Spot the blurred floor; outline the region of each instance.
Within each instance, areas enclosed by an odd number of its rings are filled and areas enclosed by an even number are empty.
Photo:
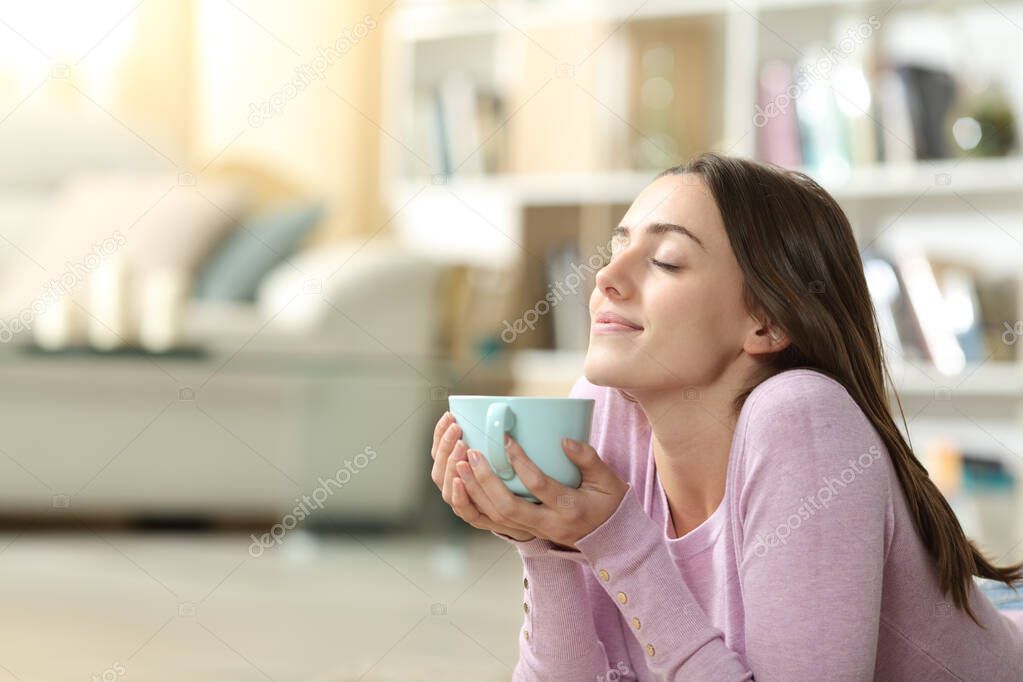
[[[522,623],[522,566],[516,550],[482,531],[446,540],[403,536],[317,536],[292,530],[283,544],[253,558],[249,551],[251,540],[242,534],[150,534],[83,531],[0,536],[0,681],[37,682],[76,679],[151,681],[325,681],[508,680],[516,660],[518,630]]]

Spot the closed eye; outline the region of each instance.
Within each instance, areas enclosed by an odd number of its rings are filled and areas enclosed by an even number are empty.
[[[661,268],[672,272],[680,270],[680,266],[670,264],[651,258],[650,261],[655,265]]]

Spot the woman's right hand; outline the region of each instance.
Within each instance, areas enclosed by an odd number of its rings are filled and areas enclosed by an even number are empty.
[[[445,412],[435,426],[431,455],[434,461],[431,474],[432,479],[441,491],[443,500],[452,508],[455,514],[474,527],[484,530],[489,530],[520,542],[532,540],[534,536],[520,528],[514,528],[497,524],[479,510],[469,497],[463,481],[457,471],[456,466],[459,462],[467,461],[467,444],[459,438],[462,434],[461,429],[450,412]]]

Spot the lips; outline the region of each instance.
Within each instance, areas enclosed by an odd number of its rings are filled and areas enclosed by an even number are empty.
[[[641,331],[644,327],[616,313],[609,311],[599,311],[594,319],[593,328],[608,331]]]

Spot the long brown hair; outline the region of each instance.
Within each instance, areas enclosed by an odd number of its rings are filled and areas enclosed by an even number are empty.
[[[733,407],[737,413],[758,382],[787,369],[807,366],[829,376],[843,385],[883,440],[903,489],[918,534],[939,569],[941,591],[952,596],[954,604],[979,624],[967,600],[973,575],[1011,584],[1023,577],[1023,563],[1005,567],[994,567],[965,535],[958,519],[896,426],[885,392],[886,380],[894,393],[859,252],[848,219],[835,200],[814,180],[802,173],[743,159],[706,152],[687,163],[667,169],[657,176],[691,174],[700,176],[713,195],[744,278],[744,298],[748,311],[786,333],[791,344],[765,362],[764,375],[738,396]],[[896,400],[904,425],[906,417],[896,393]]]

